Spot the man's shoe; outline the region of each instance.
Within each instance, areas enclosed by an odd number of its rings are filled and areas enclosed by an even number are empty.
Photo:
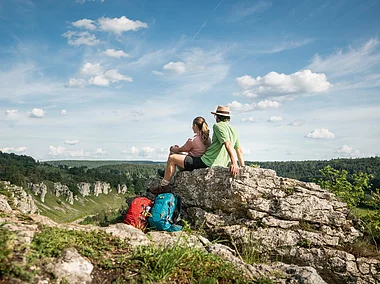
[[[154,186],[149,188],[149,191],[154,194],[158,194],[171,192],[171,190],[169,186],[169,185],[164,186],[158,185],[159,186]]]

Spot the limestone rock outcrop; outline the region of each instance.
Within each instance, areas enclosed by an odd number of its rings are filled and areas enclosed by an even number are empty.
[[[66,201],[70,204],[73,205],[74,201],[74,197],[73,192],[69,190],[69,189],[66,185],[62,185],[62,184],[58,182],[53,184],[54,192],[56,196],[57,197],[64,196],[66,197]]]
[[[36,196],[40,196],[41,203],[42,202],[44,202],[44,199],[47,192],[47,186],[42,182],[38,184],[29,183],[28,186],[28,188],[33,191]]]
[[[37,205],[35,203],[33,197],[29,194],[21,187],[14,185],[7,181],[0,181],[0,184],[8,194],[10,197],[5,201],[4,199],[4,208],[8,208],[8,210],[10,206],[12,209],[16,209],[23,213],[28,214],[30,213],[33,214],[37,213],[38,211]],[[6,204],[5,206],[5,202],[9,205],[7,206]]]
[[[121,194],[125,194],[127,191],[127,186],[124,184],[120,185],[119,183],[118,186],[117,193]]]
[[[91,184],[89,183],[82,182],[77,184],[78,190],[79,192],[82,196],[83,197],[89,196],[91,193]]]
[[[249,246],[269,261],[273,259],[279,259],[290,265],[312,266],[327,283],[378,283],[380,279],[380,263],[377,259],[363,258],[357,258],[353,255],[342,250],[345,245],[353,242],[362,236],[361,232],[356,229],[346,204],[338,201],[333,194],[312,183],[307,183],[292,179],[278,177],[273,170],[248,167],[242,167],[238,176],[234,178],[229,174],[226,168],[212,168],[178,173],[175,180],[175,193],[181,195],[187,218],[197,227],[202,226],[213,240],[217,238],[228,240],[233,245],[239,247]]]
[[[99,194],[103,194],[107,195],[111,190],[110,184],[109,183],[97,181],[94,185],[94,191],[93,189],[94,195],[94,196],[98,196]]]

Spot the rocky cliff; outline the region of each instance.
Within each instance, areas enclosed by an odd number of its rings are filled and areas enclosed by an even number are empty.
[[[355,226],[346,204],[339,202],[334,195],[311,183],[305,183],[295,180],[278,177],[274,171],[244,167],[234,179],[225,168],[202,169],[191,172],[181,172],[177,174],[174,185],[174,192],[182,196],[184,219],[192,225],[192,231],[169,233],[152,231],[146,234],[139,230],[124,224],[115,224],[104,228],[71,224],[58,224],[45,217],[32,214],[28,223],[17,216],[17,210],[10,211],[6,196],[0,197],[1,210],[9,212],[0,216],[0,224],[16,234],[17,247],[27,248],[40,229],[41,225],[89,232],[104,231],[121,239],[133,248],[140,246],[169,247],[176,246],[193,247],[211,254],[217,255],[232,263],[251,279],[258,279],[262,276],[272,280],[276,283],[378,283],[380,279],[380,261],[374,258],[356,256],[348,252],[347,248],[361,237],[361,233]],[[38,283],[70,277],[70,283],[106,283],[109,278],[99,279],[99,268],[73,247],[68,246],[57,259],[50,261],[50,265],[40,268],[44,273],[37,275]],[[243,256],[247,252],[256,256],[254,262],[247,262]],[[17,258],[23,261],[28,250],[24,248]],[[106,254],[109,259],[113,263],[112,254]],[[223,244],[212,242],[215,240],[223,241]],[[166,281],[175,283],[176,279]]]
[[[191,172],[181,172],[177,177],[175,183],[175,192],[182,196],[187,219],[191,220],[196,227],[201,227],[206,230],[210,239],[224,239],[228,241],[231,247],[243,248],[250,247],[259,254],[263,261],[270,263],[274,260],[280,260],[285,263],[315,268],[319,275],[328,283],[380,283],[380,262],[376,259],[364,257],[356,257],[344,250],[363,236],[355,227],[346,204],[337,200],[333,194],[312,183],[306,183],[291,179],[278,177],[273,170],[244,167],[236,178],[232,178],[225,168],[202,169]]]

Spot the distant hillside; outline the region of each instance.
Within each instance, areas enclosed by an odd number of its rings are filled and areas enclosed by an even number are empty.
[[[319,171],[328,165],[338,170],[346,170],[349,174],[349,178],[354,174],[362,172],[374,175],[374,178],[370,181],[374,184],[374,188],[380,188],[380,157],[376,157],[343,159],[343,158],[327,160],[311,161],[278,161],[270,162],[246,161],[247,165],[253,164],[258,165],[262,168],[266,168],[275,170],[278,176],[288,177],[308,182],[317,180],[322,177]]]
[[[40,163],[56,166],[78,167],[96,168],[98,167],[111,165],[132,164],[165,164],[164,162],[144,161],[137,161],[115,160],[100,160],[96,161],[92,160],[60,160],[56,161],[44,161]]]

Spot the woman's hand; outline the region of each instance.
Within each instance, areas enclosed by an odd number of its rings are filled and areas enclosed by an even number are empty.
[[[176,153],[179,152],[175,150],[180,147],[178,145],[174,145],[172,146],[171,146],[169,150],[170,150],[170,154]]]

